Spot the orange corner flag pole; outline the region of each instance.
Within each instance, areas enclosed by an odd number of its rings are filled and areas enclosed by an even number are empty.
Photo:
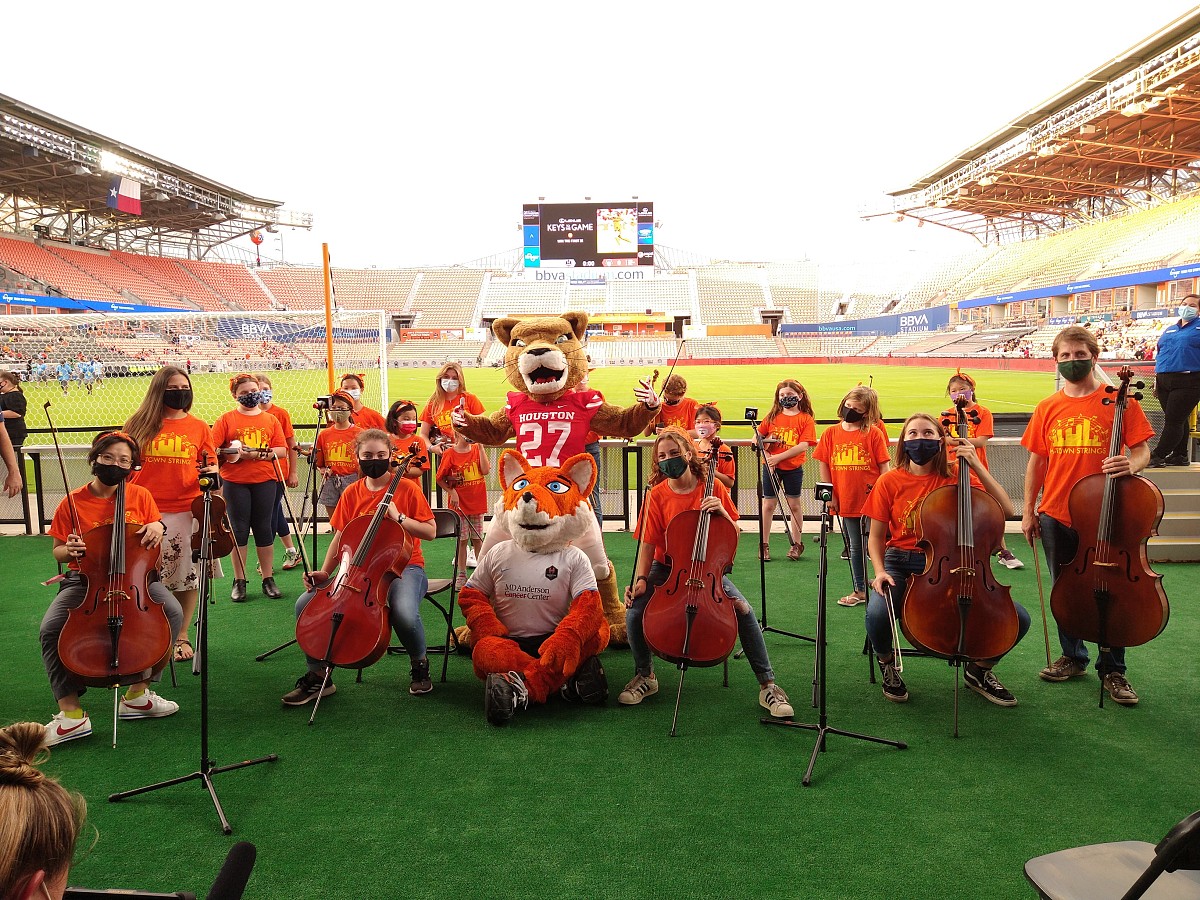
[[[322,243],[322,250],[326,334],[326,340],[328,388],[330,394],[334,393],[335,387],[332,308],[332,286],[329,251],[328,243]]]

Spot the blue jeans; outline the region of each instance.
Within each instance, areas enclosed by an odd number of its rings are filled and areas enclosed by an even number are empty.
[[[420,605],[428,586],[428,581],[424,568],[410,564],[404,570],[403,575],[392,582],[388,592],[389,622],[411,659],[415,661],[426,658],[426,641],[423,624],[420,615]],[[296,601],[295,612],[297,619],[316,593],[308,590]],[[320,660],[306,656],[309,671],[320,673],[324,670]]]
[[[601,531],[603,531],[603,513],[601,505],[600,476],[601,468],[601,447],[597,440],[585,445],[584,450],[592,456],[596,466],[596,482],[590,497],[592,508]]]
[[[862,517],[842,517],[841,521],[842,532],[845,537],[849,550],[849,560],[854,592],[866,592],[866,582],[863,527],[870,521]]]
[[[901,615],[909,575],[917,575],[924,571],[926,564],[925,554],[921,551],[909,551],[889,547],[885,552],[884,569],[897,582],[891,594],[896,617]],[[865,617],[867,634],[877,656],[890,657],[893,651],[892,633],[885,598],[872,589],[869,596]],[[1030,627],[1030,615],[1022,605],[1013,601],[1019,623],[1018,644]],[[998,660],[979,660],[994,665]]]
[[[774,675],[760,625],[751,607],[727,575],[722,581],[723,590],[735,600],[735,610],[744,605],[745,612],[738,610],[736,614],[740,641],[746,657],[760,684],[766,684],[774,681]],[[642,621],[646,605],[653,593],[654,588],[667,580],[671,570],[664,564],[654,561],[648,573],[646,589],[642,595],[636,598],[626,612],[628,639],[638,675],[649,676],[652,670],[651,651],[644,637]]]
[[[1045,514],[1039,514],[1039,520],[1042,542],[1052,580],[1057,580],[1061,570],[1069,564],[1075,556],[1079,543],[1078,533],[1061,522]],[[1086,668],[1089,661],[1089,650],[1084,641],[1065,633],[1059,626],[1058,633],[1062,654]],[[1108,651],[1100,651],[1096,667],[1099,673],[1113,672],[1123,674],[1126,670],[1124,647],[1113,647]]]

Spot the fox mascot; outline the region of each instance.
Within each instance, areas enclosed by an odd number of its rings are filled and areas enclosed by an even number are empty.
[[[455,430],[483,445],[498,446],[515,437],[517,448],[533,466],[558,466],[564,460],[583,451],[589,430],[608,437],[631,438],[641,434],[658,413],[661,401],[647,379],[634,388],[635,403],[622,409],[606,402],[600,392],[579,387],[588,375],[587,355],[583,345],[588,319],[586,312],[566,312],[561,315],[497,319],[491,326],[496,339],[506,346],[505,365],[507,381],[516,390],[509,392],[505,407],[490,415],[471,415],[461,405],[452,414]],[[593,518],[592,524],[573,539],[591,561],[615,644],[625,642],[625,608],[618,592],[616,574],[606,557],[601,530]],[[494,519],[481,550],[486,553],[494,544],[509,537]],[[471,640],[465,632],[458,635],[465,644]]]
[[[572,541],[582,535],[595,517],[586,503],[596,479],[595,463],[588,453],[574,455],[558,466],[532,467],[521,454],[508,449],[502,453],[498,472],[504,495],[495,504],[494,515],[512,537],[485,551],[458,599],[473,638],[472,657],[475,674],[485,682],[485,715],[490,723],[502,725],[531,703],[543,704],[557,691],[567,700],[603,705],[608,693],[606,676],[597,655],[608,645],[610,633],[590,560]]]

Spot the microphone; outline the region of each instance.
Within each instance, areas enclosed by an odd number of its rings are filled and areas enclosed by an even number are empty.
[[[223,865],[206,896],[206,900],[238,900],[242,897],[256,860],[256,846],[248,842],[237,842],[230,850]]]

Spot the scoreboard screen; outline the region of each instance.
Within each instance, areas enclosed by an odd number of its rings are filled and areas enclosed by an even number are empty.
[[[599,268],[654,266],[654,212],[652,203],[635,201],[605,203],[527,204],[523,206],[524,268]]]

